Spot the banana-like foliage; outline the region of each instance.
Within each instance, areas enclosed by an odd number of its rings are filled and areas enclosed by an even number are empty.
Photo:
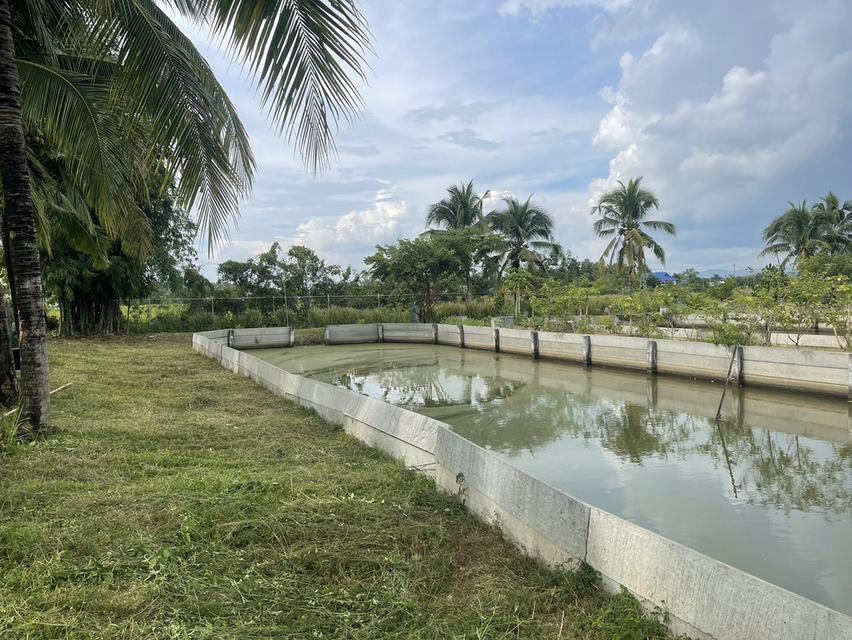
[[[248,136],[230,99],[195,46],[155,0],[12,0],[14,20],[13,31],[21,83],[22,113],[27,132],[52,148],[57,161],[46,168],[30,153],[30,171],[43,241],[62,223],[88,230],[95,240],[98,233],[91,221],[91,209],[108,236],[132,243],[142,255],[150,248],[150,230],[136,198],[152,175],[162,180],[163,189],[172,185],[179,205],[196,210],[200,231],[211,251],[225,236],[251,186],[256,167]],[[361,105],[356,81],[364,79],[365,53],[370,47],[365,21],[352,0],[271,0],[267,2],[211,0],[172,0],[163,4],[168,9],[208,29],[256,80],[259,96],[275,125],[292,139],[310,168],[319,169],[334,151],[333,136],[339,121],[352,119]]]

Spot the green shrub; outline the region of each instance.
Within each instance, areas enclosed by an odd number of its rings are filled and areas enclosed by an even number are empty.
[[[266,326],[266,319],[262,311],[258,309],[248,309],[238,316],[238,323],[239,327],[244,328],[262,327]]]

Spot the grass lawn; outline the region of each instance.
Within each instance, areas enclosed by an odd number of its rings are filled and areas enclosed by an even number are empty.
[[[521,555],[495,531],[476,522],[453,499],[437,494],[431,480],[407,471],[390,458],[361,444],[317,417],[220,368],[218,364],[192,352],[188,335],[164,335],[112,341],[60,340],[51,342],[52,387],[74,382],[54,397],[55,431],[45,441],[15,447],[0,456],[0,638],[168,638],[430,638],[631,639],[668,637],[660,625],[643,617],[636,602],[625,595],[610,598],[597,590],[592,571],[554,572]]]

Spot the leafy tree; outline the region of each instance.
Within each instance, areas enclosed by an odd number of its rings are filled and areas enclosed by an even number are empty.
[[[46,291],[58,301],[60,313],[60,332],[65,335],[118,332],[120,325],[120,301],[149,295],[158,286],[177,291],[182,285],[182,270],[196,256],[192,245],[195,227],[185,212],[175,207],[169,194],[159,195],[155,189],[140,206],[151,229],[151,249],[141,254],[133,241],[110,240],[96,216],[92,216],[95,225],[96,251],[89,246],[80,247],[77,236],[58,227],[53,235],[49,251],[45,255],[43,267]]]
[[[423,318],[427,321],[432,321],[436,292],[449,289],[457,282],[455,275],[459,272],[461,265],[456,239],[450,235],[438,235],[434,236],[421,236],[414,239],[402,239],[391,245],[379,246],[374,254],[365,258],[365,264],[369,267],[371,275],[390,289],[401,289],[418,297],[422,302]]]
[[[528,296],[533,292],[535,283],[534,279],[528,271],[520,269],[510,269],[507,273],[503,280],[503,285],[504,289],[511,292],[514,298],[514,313],[517,318],[521,315],[521,302],[524,295]]]
[[[626,271],[631,288],[648,271],[645,250],[650,249],[661,264],[665,265],[665,252],[662,246],[649,234],[648,230],[676,235],[676,226],[669,222],[647,219],[652,209],[659,209],[659,201],[653,193],[641,188],[642,177],[629,180],[627,185],[618,180],[618,187],[602,195],[598,203],[592,210],[592,214],[600,216],[592,227],[599,237],[610,239],[601,257],[602,261],[609,258],[609,265],[615,264],[622,271]]]
[[[789,208],[782,214],[773,220],[764,230],[763,237],[766,246],[760,255],[775,255],[779,257],[781,268],[785,267],[791,260],[797,265],[820,252],[831,249],[828,240],[829,234],[829,227],[825,218],[812,209],[804,199],[800,204],[789,203]]]
[[[134,210],[132,185],[154,166],[164,166],[168,177],[175,180],[178,204],[188,209],[197,204],[201,229],[211,244],[222,238],[253,178],[254,164],[248,139],[230,100],[195,47],[156,3],[34,0],[0,0],[0,174],[3,190],[4,239],[18,314],[22,359],[22,417],[37,430],[50,425],[49,388],[41,265],[35,221],[39,201],[38,174],[29,170],[25,131],[37,128],[63,153],[73,185],[67,198],[81,196],[106,229],[128,240],[133,234],[129,226],[141,219]],[[360,75],[368,35],[361,15],[351,0],[276,0],[263,4],[190,0],[169,5],[189,21],[209,27],[258,80],[260,97],[277,126],[291,135],[310,167],[321,165],[331,148],[335,120],[350,117],[359,103],[357,88],[347,72]]]
[[[550,251],[554,248],[553,220],[546,210],[532,201],[532,196],[522,203],[514,196],[503,197],[504,210],[490,212],[487,218],[493,230],[503,238],[505,244],[500,253],[501,264],[499,270],[501,274],[509,266],[514,269],[521,269],[521,263],[534,264],[541,263],[543,257],[541,253]]]
[[[555,278],[547,278],[535,293],[533,298],[533,302],[537,313],[545,318],[545,322],[548,326],[560,331],[572,330],[575,317],[581,314],[588,303],[588,298],[594,289],[579,286],[573,283],[567,283]]]
[[[351,268],[342,269],[339,265],[328,265],[310,248],[294,244],[283,256],[280,244],[276,242],[271,245],[269,250],[245,261],[228,260],[221,263],[218,268],[218,284],[229,287],[236,296],[268,297],[273,296],[313,296],[336,295],[343,292],[354,280]]]

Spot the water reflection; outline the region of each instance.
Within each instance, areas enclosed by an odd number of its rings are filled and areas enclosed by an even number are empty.
[[[521,468],[585,500],[829,606],[852,613],[852,469],[852,439],[847,402],[750,388],[730,392],[719,424],[713,420],[722,387],[683,379],[579,366],[430,345],[355,345],[257,352],[281,367],[409,408],[447,422],[460,434],[513,460]]]

